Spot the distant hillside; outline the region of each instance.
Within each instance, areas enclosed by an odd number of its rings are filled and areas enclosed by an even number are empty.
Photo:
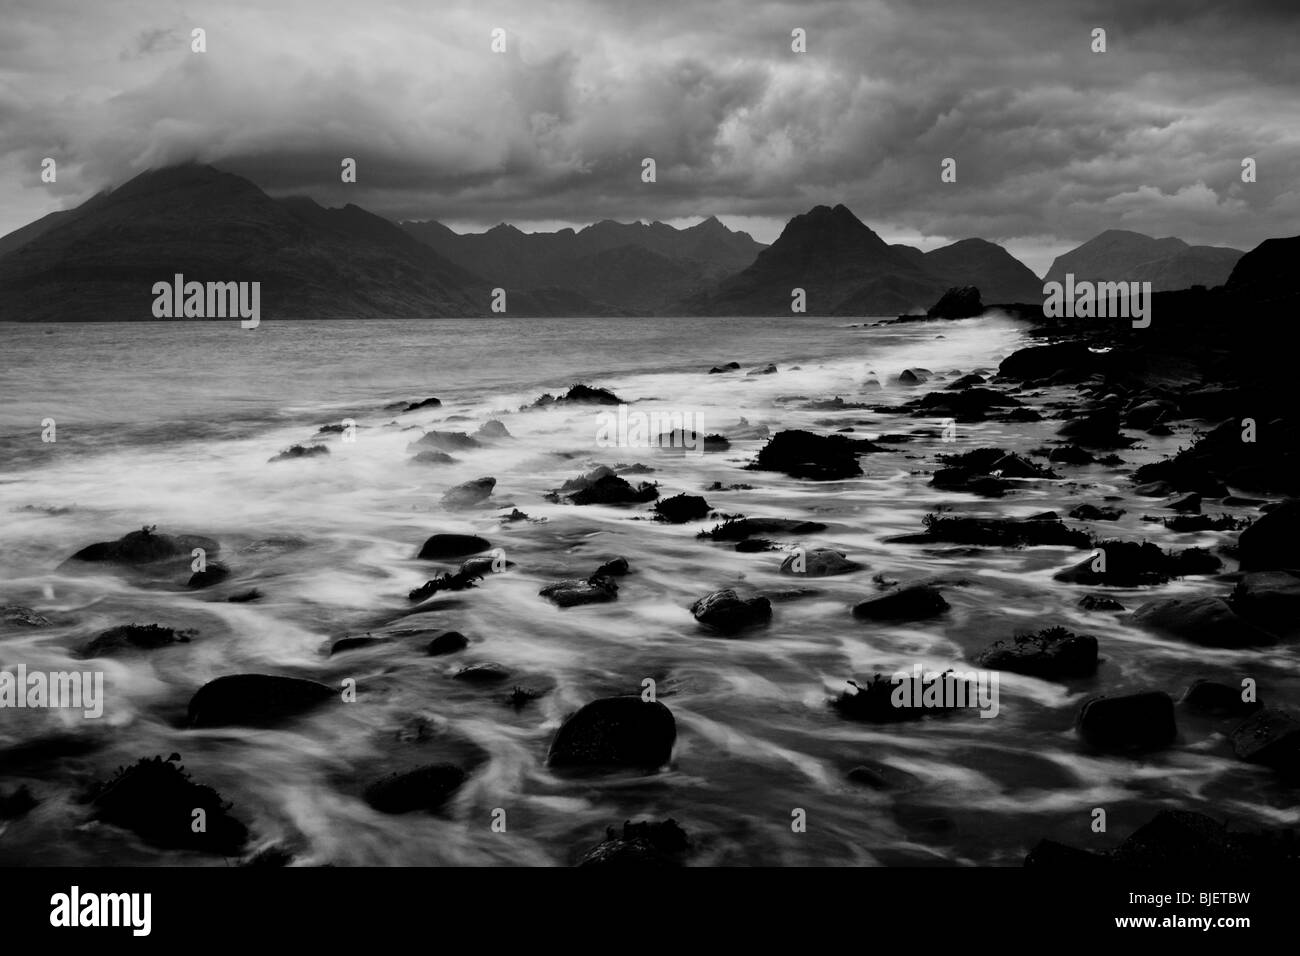
[[[1064,282],[1066,273],[1072,273],[1076,281],[1150,281],[1153,291],[1171,291],[1201,285],[1210,288],[1224,283],[1243,254],[1241,250],[1224,247],[1192,246],[1180,239],[1172,237],[1157,239],[1139,233],[1121,230],[1108,230],[1055,260],[1043,280]]]

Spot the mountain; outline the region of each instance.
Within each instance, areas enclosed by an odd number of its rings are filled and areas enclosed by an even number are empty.
[[[1180,239],[1172,237],[1157,239],[1135,232],[1109,229],[1069,252],[1057,257],[1043,280],[1064,282],[1067,273],[1072,273],[1077,281],[1150,281],[1153,291],[1170,291],[1201,285],[1210,288],[1224,283],[1243,254],[1241,250],[1224,247],[1192,246]]]
[[[0,319],[31,321],[152,319],[153,284],[183,273],[187,281],[260,282],[262,318],[345,318],[466,315],[488,312],[488,284],[407,235],[397,225],[354,206],[328,210],[307,199],[273,200],[248,180],[201,165],[184,165],[148,172],[50,222],[24,242],[0,256]]]
[[[509,289],[534,290],[548,286],[569,291],[617,310],[645,313],[662,312],[679,299],[695,294],[748,265],[765,247],[745,233],[729,229],[713,216],[696,225],[681,230],[663,223],[621,223],[605,220],[579,230],[565,229],[550,233],[527,233],[504,223],[482,233],[459,234],[437,221],[401,222],[403,230],[450,260]]]
[[[965,240],[927,253],[905,245],[887,243],[844,206],[819,206],[792,219],[774,244],[760,253],[752,264],[705,293],[680,303],[687,314],[722,315],[790,315],[793,288],[805,289],[807,313],[821,315],[895,315],[908,311],[922,312],[952,286],[976,285],[987,302],[1012,302],[1041,298],[1041,285],[1033,274],[1000,246],[978,239]]]
[[[1015,303],[1040,301],[1042,297],[1042,281],[1025,265],[1000,246],[982,239],[970,238],[923,254],[923,264],[932,271],[944,277],[950,286],[975,286],[979,288],[983,301],[994,303]]]

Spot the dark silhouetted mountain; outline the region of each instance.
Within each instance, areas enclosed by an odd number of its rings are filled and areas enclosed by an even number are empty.
[[[1262,304],[1282,300],[1294,300],[1298,293],[1296,277],[1296,262],[1300,260],[1300,236],[1268,239],[1241,257],[1224,285],[1233,294]]]
[[[1077,281],[1150,281],[1153,291],[1170,291],[1202,285],[1208,288],[1223,284],[1243,254],[1241,250],[1224,247],[1192,246],[1180,239],[1170,237],[1157,239],[1131,231],[1108,230],[1069,252],[1057,257],[1043,280],[1064,282],[1067,273],[1072,273]]]
[[[887,243],[844,206],[820,206],[789,221],[780,237],[747,268],[707,292],[684,301],[680,308],[689,314],[723,315],[728,314],[791,315],[792,289],[805,289],[807,313],[818,315],[895,315],[907,311],[923,312],[953,286],[978,286],[986,302],[1011,301],[1040,297],[1042,287],[1030,271],[999,246],[980,240],[965,240],[929,253],[904,245]]]
[[[1041,300],[1043,282],[1025,265],[1000,246],[982,239],[970,238],[924,253],[923,262],[926,267],[945,278],[951,286],[976,286],[984,302],[999,303],[1015,303]]]
[[[482,233],[458,234],[437,221],[401,223],[403,229],[450,260],[508,290],[566,289],[619,310],[646,313],[663,311],[677,300],[701,291],[752,262],[764,247],[745,233],[730,230],[713,216],[694,226],[681,230],[663,223],[621,223],[605,220],[579,230],[565,229],[551,233],[527,233],[504,223]]]
[[[54,220],[39,220],[31,238],[0,256],[0,319],[34,321],[152,319],[153,284],[183,273],[187,281],[260,282],[262,319],[404,317],[487,314],[489,306],[488,284],[407,235],[394,224],[354,206],[328,210],[307,199],[274,200],[245,179],[201,165],[184,165],[148,172]]]

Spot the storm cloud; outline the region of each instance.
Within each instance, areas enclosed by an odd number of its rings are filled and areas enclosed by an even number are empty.
[[[788,218],[818,203],[843,202],[889,239],[930,247],[971,235],[1004,243],[1040,273],[1055,254],[1111,227],[1248,249],[1267,237],[1300,233],[1300,64],[1294,41],[1300,16],[1292,3],[1183,3],[1100,3],[961,0],[789,3],[560,0],[556,3],[296,0],[175,5],[156,0],[87,5],[69,0],[0,0],[0,234],[158,165],[197,159],[249,177],[273,194],[305,193],[330,206],[353,202],[393,218],[435,218],[458,225],[586,223],[605,218],[684,220],[715,214],[769,242]],[[357,159],[358,183],[340,183],[341,158]],[[57,183],[40,182],[40,161],[58,160]],[[1241,182],[1242,158],[1258,162],[1258,182]],[[939,181],[944,157],[957,160],[957,182]],[[191,30],[206,30],[207,53],[190,52]],[[657,183],[641,182],[642,158],[657,162]],[[807,53],[791,51],[791,30],[807,32]],[[1106,29],[1107,52],[1090,50],[1095,28]],[[506,53],[489,47],[496,28],[506,31]]]

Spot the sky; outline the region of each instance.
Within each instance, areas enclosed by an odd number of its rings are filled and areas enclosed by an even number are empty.
[[[1300,0],[1124,0],[827,0],[792,4],[729,0],[471,0],[221,0],[0,0],[0,235],[156,167],[194,159],[246,176],[273,195],[308,194],[327,205],[357,204],[393,219],[438,219],[464,232],[508,221],[532,231],[613,219],[692,223],[711,214],[770,243],[790,218],[818,204],[844,203],[887,240],[932,248],[973,235],[1003,244],[1041,275],[1056,255],[1111,227],[1247,249],[1268,237],[1300,234]],[[357,160],[357,183],[340,182],[342,158]],[[57,182],[41,182],[43,158],[56,159]],[[1245,157],[1256,160],[1256,182],[1240,181]],[[956,182],[940,181],[945,158],[956,160]],[[191,50],[194,28],[206,31],[206,53]],[[641,181],[645,157],[656,162],[656,182]],[[1095,29],[1105,29],[1106,52],[1092,52]],[[806,32],[806,53],[791,49],[796,28]],[[493,30],[504,30],[505,52],[492,50]]]

